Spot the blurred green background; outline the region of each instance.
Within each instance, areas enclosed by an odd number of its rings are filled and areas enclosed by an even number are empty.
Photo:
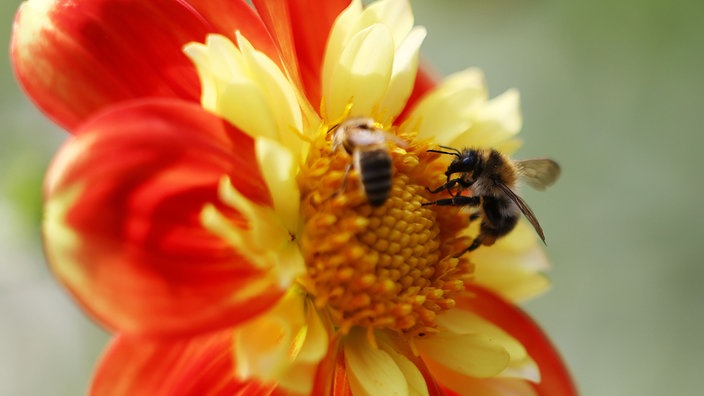
[[[520,89],[522,96],[525,146],[516,157],[550,156],[560,161],[564,172],[558,184],[546,193],[524,192],[546,231],[554,285],[551,292],[526,304],[526,309],[543,325],[565,357],[584,395],[700,395],[704,326],[704,300],[702,247],[704,207],[700,202],[704,187],[699,150],[704,140],[704,4],[700,2],[649,0],[570,2],[554,0],[412,1],[418,22],[430,30],[423,47],[424,56],[444,75],[474,65],[484,69],[493,97],[511,86]],[[0,63],[0,223],[0,395],[75,395],[84,393],[94,363],[108,337],[83,316],[49,273],[43,260],[39,235],[40,185],[45,168],[64,135],[32,107],[14,81],[5,50]],[[4,0],[0,6],[1,41],[8,43],[13,15],[20,1]]]

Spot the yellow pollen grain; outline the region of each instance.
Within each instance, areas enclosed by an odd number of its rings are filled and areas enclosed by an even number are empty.
[[[411,334],[435,332],[436,314],[455,306],[454,298],[465,290],[464,285],[471,275],[472,267],[467,258],[454,258],[453,254],[466,246],[467,239],[458,235],[467,225],[468,217],[454,207],[422,206],[432,198],[425,188],[442,184],[445,177],[435,155],[427,152],[428,144],[416,144],[404,137],[410,144],[402,150],[389,143],[393,166],[393,174],[390,197],[379,207],[370,206],[359,181],[360,177],[356,169],[345,172],[352,159],[344,150],[332,151],[329,135],[313,142],[308,159],[303,166],[298,181],[302,196],[304,222],[301,244],[308,271],[300,281],[314,300],[316,306],[327,313],[339,331],[346,332],[354,326],[366,327],[370,332],[376,329],[388,329]]]

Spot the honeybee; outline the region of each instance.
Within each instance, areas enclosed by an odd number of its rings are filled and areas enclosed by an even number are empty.
[[[538,190],[543,190],[554,183],[560,175],[560,167],[555,161],[546,158],[523,160],[512,160],[493,149],[481,149],[465,148],[461,150],[449,147],[441,146],[444,150],[427,150],[436,153],[456,156],[445,172],[447,179],[446,183],[434,189],[428,189],[432,194],[447,190],[452,197],[423,204],[426,205],[444,205],[478,207],[478,211],[472,214],[470,220],[481,218],[480,230],[478,235],[468,247],[454,257],[459,257],[465,253],[475,250],[481,245],[490,246],[499,238],[509,233],[516,225],[522,212],[545,244],[545,238],[543,230],[533,212],[522,198],[515,192],[519,180],[525,181],[528,185]],[[471,191],[471,195],[462,195],[467,190]]]
[[[372,118],[356,117],[346,120],[331,129],[336,129],[332,141],[333,152],[341,146],[352,156],[352,162],[347,168],[343,184],[343,189],[346,183],[347,176],[352,166],[359,172],[362,189],[365,193],[370,205],[375,206],[382,206],[389,196],[392,185],[392,160],[386,141],[393,140],[400,146],[404,146],[405,142],[399,138],[379,128]]]

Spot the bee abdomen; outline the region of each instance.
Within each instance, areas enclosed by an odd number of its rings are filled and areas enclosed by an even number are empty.
[[[482,223],[481,232],[494,237],[501,237],[509,233],[516,226],[521,214],[520,210],[513,201],[505,197],[484,197],[482,206],[485,218]]]
[[[380,206],[386,201],[390,193],[392,182],[392,160],[387,150],[376,150],[360,153],[359,164],[359,169],[362,185],[368,200],[372,206]]]

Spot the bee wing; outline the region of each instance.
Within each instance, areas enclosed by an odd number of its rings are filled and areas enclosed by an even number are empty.
[[[545,238],[543,230],[539,223],[539,222],[534,213],[523,199],[509,188],[509,187],[499,182],[498,185],[502,190],[519,208],[532,225],[540,237],[544,244],[545,242]]]
[[[515,161],[515,164],[519,172],[521,180],[525,181],[529,185],[534,188],[541,191],[555,182],[560,174],[560,166],[553,160],[545,158],[541,158],[539,159],[532,159]]]

